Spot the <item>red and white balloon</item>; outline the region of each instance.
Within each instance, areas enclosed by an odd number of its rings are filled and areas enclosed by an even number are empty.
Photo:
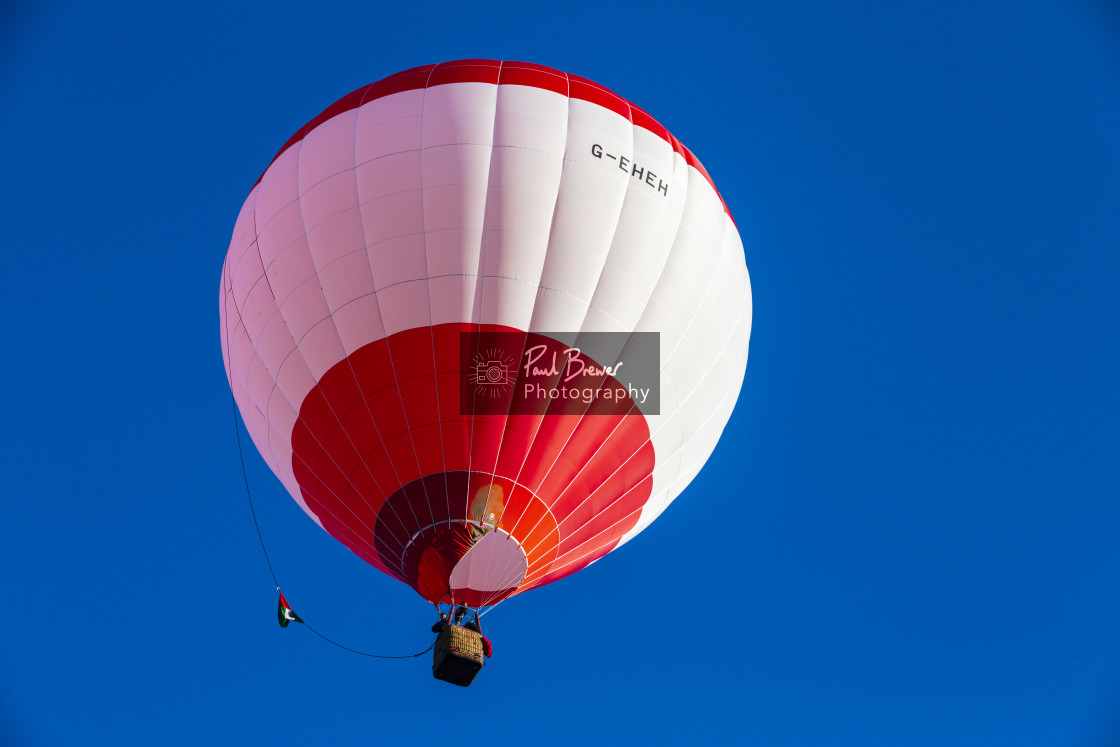
[[[469,60],[414,68],[359,89],[334,104],[294,134],[253,187],[237,219],[221,278],[220,305],[222,348],[234,397],[256,447],[299,505],[329,533],[374,567],[409,584],[430,601],[482,605],[557,580],[595,561],[642,531],[688,484],[709,457],[733,409],[744,376],[751,323],[751,293],[740,236],[710,178],[695,157],[647,113],[589,80],[528,63]],[[659,332],[661,413],[464,415],[460,404],[460,332],[474,330],[533,332]]]

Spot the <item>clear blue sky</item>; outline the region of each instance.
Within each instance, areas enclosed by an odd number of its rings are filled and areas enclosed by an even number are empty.
[[[1023,2],[648,4],[617,11],[589,4],[360,3],[327,11],[312,3],[149,5],[6,2],[0,12],[0,103],[4,425],[0,549],[0,743],[7,745],[261,743],[442,743],[463,736],[478,744],[677,743],[699,740],[764,745],[1112,745],[1120,743],[1120,398],[1117,386],[1120,268],[1120,13],[1113,2]],[[332,649],[296,625],[282,631],[241,483],[217,330],[218,278],[235,217],[252,183],[290,133],[342,94],[405,67],[463,57],[533,60],[599,81],[650,111],[705,162],[739,223],[754,287],[755,323],[744,391],[718,450],[694,484],[639,538],[583,573],[505,604],[485,620],[497,655],[468,691],[433,681],[427,660],[376,662]],[[280,581],[299,612],[338,641],[367,650],[406,654],[428,645],[432,609],[409,589],[365,566],[307,519],[251,450],[248,471]]]

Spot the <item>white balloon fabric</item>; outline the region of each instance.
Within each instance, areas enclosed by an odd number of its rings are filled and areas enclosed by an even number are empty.
[[[303,510],[353,552],[434,602],[489,604],[578,571],[641,532],[692,480],[713,450],[737,400],[746,365],[752,310],[749,280],[739,233],[713,183],[695,157],[647,113],[591,81],[530,63],[466,60],[407,70],[347,95],[295,133],[254,186],[237,219],[220,281],[221,342],[230,386],[256,447]],[[656,333],[660,408],[643,408],[639,394],[616,408],[547,406],[480,413],[465,405],[463,377],[482,376],[463,355],[464,334],[508,333],[566,350],[570,335]],[[505,365],[479,349],[477,366]]]

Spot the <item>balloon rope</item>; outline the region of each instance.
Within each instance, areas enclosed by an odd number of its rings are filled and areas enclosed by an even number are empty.
[[[231,400],[233,407],[233,423],[235,430],[244,482],[252,516],[262,551],[277,590],[281,589],[274,569],[271,563],[259,524],[248,480],[236,411],[236,402],[231,392]],[[305,621],[301,621],[304,627],[323,640],[341,649],[355,654],[372,658],[385,659],[406,659],[419,657],[431,651],[434,646],[435,638],[427,648],[417,653],[408,655],[381,655],[355,650],[339,643],[318,631]]]
[[[240,435],[240,430],[237,419],[236,402],[231,387],[231,401],[233,408],[233,421],[237,442],[242,473],[253,520],[263,554],[277,590],[280,589],[276,574],[270,560],[259,525],[249,485]]]
[[[233,394],[231,382],[231,403],[234,426],[244,484],[254,524],[263,554],[276,588],[278,592],[280,588],[277,577],[269,556],[258,521],[248,479],[239,427],[236,400]],[[355,654],[372,658],[385,659],[406,659],[419,657],[433,650],[436,638],[425,650],[414,654],[397,656],[373,654],[356,650],[340,644],[318,631],[307,623],[301,620],[302,624],[315,635],[327,642],[341,649]],[[225,325],[226,350],[230,351],[228,339],[228,318]],[[232,383],[232,365],[229,371],[230,380]],[[227,352],[231,360],[233,352]]]
[[[385,659],[403,659],[416,658],[424,655],[432,650],[434,646],[436,638],[435,637],[429,647],[420,652],[414,654],[397,656],[379,655],[355,650],[340,644],[327,637],[306,623],[303,623],[306,628],[323,640],[339,648],[351,653],[372,658]]]

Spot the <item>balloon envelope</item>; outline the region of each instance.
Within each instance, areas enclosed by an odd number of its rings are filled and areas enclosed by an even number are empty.
[[[298,504],[331,535],[373,566],[407,583],[430,601],[484,605],[574,573],[640,533],[683,490],[709,457],[734,407],[745,369],[751,322],[750,288],[740,236],[709,176],[691,152],[643,110],[586,79],[527,63],[468,60],[414,68],[359,89],[333,105],[294,134],[253,187],[237,219],[221,278],[219,309],[223,350],[230,386],[254,444]]]

